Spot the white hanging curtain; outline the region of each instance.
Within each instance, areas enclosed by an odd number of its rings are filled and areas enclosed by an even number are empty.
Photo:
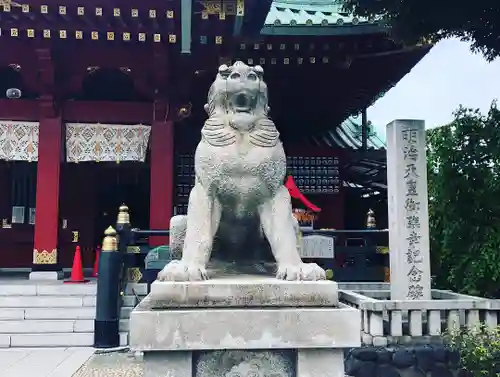
[[[0,121],[0,160],[15,161],[24,161],[33,162],[38,160],[39,126],[39,122],[7,121]]]
[[[114,161],[112,162],[131,161],[145,161],[151,128],[146,125],[87,124],[81,123],[66,123],[66,158],[67,162],[86,162],[90,161],[99,162]]]

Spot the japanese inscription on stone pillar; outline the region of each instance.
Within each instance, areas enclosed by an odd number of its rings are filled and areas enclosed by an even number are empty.
[[[427,172],[425,146],[425,129],[423,121],[405,120],[397,120],[388,125],[388,156],[387,154],[390,238],[391,278],[391,298],[401,300],[415,300],[430,299],[430,275],[428,215]]]

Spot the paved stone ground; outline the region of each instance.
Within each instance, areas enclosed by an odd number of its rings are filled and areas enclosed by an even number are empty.
[[[134,353],[122,352],[114,352],[116,353],[100,354],[94,354],[72,377],[143,377],[142,363],[142,359],[134,357]]]
[[[27,377],[31,376],[42,377],[71,377],[91,356],[95,350],[91,348],[70,348],[30,349],[10,349],[0,350],[0,377]]]

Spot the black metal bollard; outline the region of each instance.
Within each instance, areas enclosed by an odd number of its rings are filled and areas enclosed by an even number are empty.
[[[105,232],[105,236],[103,242],[99,261],[96,306],[96,314],[94,332],[94,348],[112,348],[120,346],[119,332],[121,289],[120,290],[121,256],[117,249],[116,231],[110,226]]]

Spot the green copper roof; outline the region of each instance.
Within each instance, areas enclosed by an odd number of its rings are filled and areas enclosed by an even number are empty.
[[[347,119],[338,127],[333,130],[328,131],[326,137],[333,140],[332,145],[336,145],[343,148],[361,149],[362,144],[361,116],[355,116]],[[368,128],[368,132],[367,147],[370,149],[386,149],[386,142],[376,133],[373,125],[369,123]]]
[[[282,26],[324,26],[343,27],[368,25],[372,25],[376,23],[375,19],[356,18],[342,10],[342,1],[314,0],[309,1],[299,0],[277,0],[272,3],[270,10],[266,18],[265,27],[273,26],[277,27]]]

